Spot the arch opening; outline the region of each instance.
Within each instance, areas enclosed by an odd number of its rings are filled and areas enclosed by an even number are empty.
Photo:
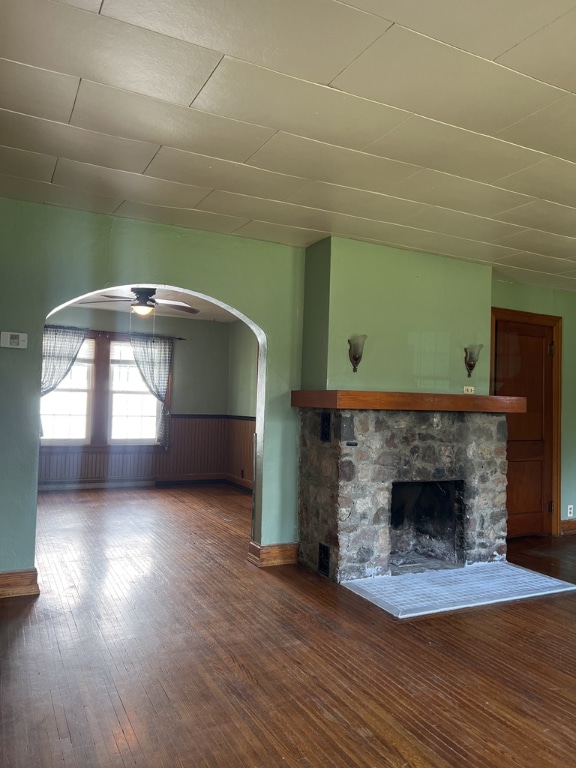
[[[108,315],[123,313],[120,321],[108,322],[105,331],[115,328],[134,330],[134,323],[137,330],[145,332],[142,317],[133,322],[130,312],[130,300],[116,301],[107,297],[129,297],[133,295],[133,289],[153,288],[156,296],[164,301],[154,311],[153,317],[145,319],[159,335],[165,327],[183,327],[184,323],[193,323],[204,320],[216,325],[226,323],[231,327],[238,321],[242,327],[249,330],[256,343],[256,362],[254,402],[254,429],[252,447],[252,509],[251,540],[258,542],[261,534],[262,521],[263,443],[265,409],[267,342],[266,333],[253,320],[237,309],[214,297],[187,288],[160,283],[143,283],[135,282],[90,292],[69,300],[54,308],[47,316],[47,322],[59,324],[59,319],[64,318],[67,324],[74,324],[71,320],[80,308],[92,315],[99,310],[114,310]],[[162,306],[169,301],[183,304],[198,310],[194,315]],[[201,353],[196,360],[197,366],[206,366]],[[39,468],[42,472],[42,461]]]

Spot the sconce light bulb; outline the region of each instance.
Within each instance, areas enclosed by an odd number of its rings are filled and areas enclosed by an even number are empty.
[[[468,378],[470,378],[473,371],[478,361],[481,349],[483,348],[483,344],[479,344],[475,345],[471,345],[464,348],[465,355],[464,358],[465,366],[468,373]]]
[[[348,339],[349,351],[349,358],[353,368],[353,373],[357,372],[358,366],[362,358],[364,345],[367,337],[365,333],[360,335],[352,336]]]

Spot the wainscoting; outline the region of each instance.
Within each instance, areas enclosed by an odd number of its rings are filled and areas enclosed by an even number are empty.
[[[253,454],[255,418],[227,416],[182,415],[171,416],[170,446],[167,450],[152,446],[117,445],[113,446],[44,446],[40,448],[39,467],[39,486],[41,490],[94,485],[126,485],[209,480],[232,482],[248,489],[253,488]]]

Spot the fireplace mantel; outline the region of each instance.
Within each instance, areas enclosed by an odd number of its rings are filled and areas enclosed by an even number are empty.
[[[473,412],[480,413],[526,413],[526,397],[512,397],[460,394],[418,393],[351,390],[299,390],[291,392],[291,406],[302,408],[319,408],[337,410],[376,410]]]

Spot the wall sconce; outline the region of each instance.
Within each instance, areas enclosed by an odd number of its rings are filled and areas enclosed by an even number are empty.
[[[362,358],[364,345],[367,335],[363,334],[361,335],[353,336],[348,339],[349,349],[349,358],[353,368],[353,372],[357,372],[358,366]]]
[[[478,361],[481,349],[484,348],[482,344],[468,346],[464,349],[465,353],[464,362],[465,360],[465,366],[468,373],[468,377],[470,378],[471,374],[475,367]]]

